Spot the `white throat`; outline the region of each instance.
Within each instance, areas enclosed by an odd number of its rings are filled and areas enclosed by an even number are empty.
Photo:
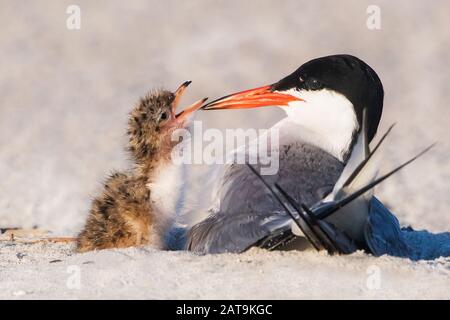
[[[358,122],[353,105],[345,96],[332,90],[324,89],[315,91],[297,90],[292,90],[282,92],[287,93],[305,100],[292,102],[287,106],[282,108],[286,113],[288,117],[288,121],[293,123],[298,126],[298,130],[292,131],[299,139],[317,146],[333,155],[341,161],[350,148],[353,135],[359,128]]]

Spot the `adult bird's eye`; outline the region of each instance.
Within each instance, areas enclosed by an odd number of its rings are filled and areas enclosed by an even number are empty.
[[[306,88],[309,90],[318,90],[322,88],[323,87],[321,83],[316,79],[307,79],[306,84]]]

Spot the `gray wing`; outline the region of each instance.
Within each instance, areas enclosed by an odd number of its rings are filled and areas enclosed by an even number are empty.
[[[204,220],[192,227],[187,236],[187,249],[200,253],[242,252],[273,232],[290,229],[291,219],[270,192],[246,165],[232,165],[226,170],[219,193],[218,207]],[[264,177],[270,183],[278,183],[295,199],[310,206],[323,198],[326,194],[332,190],[343,169],[342,163],[337,159],[319,148],[300,142],[280,147],[280,157],[279,170],[277,174]],[[255,168],[259,168],[258,163]]]

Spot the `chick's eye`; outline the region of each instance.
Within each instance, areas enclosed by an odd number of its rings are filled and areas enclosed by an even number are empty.
[[[159,120],[160,122],[163,121],[167,120],[168,118],[169,117],[167,112],[164,112],[160,114]]]

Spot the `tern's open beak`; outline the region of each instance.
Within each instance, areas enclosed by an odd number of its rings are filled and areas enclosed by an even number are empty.
[[[177,114],[176,110],[183,94],[185,90],[189,85],[192,81],[187,81],[180,85],[179,87],[174,93],[175,97],[174,101],[172,103],[172,111],[174,115],[175,113],[175,118],[178,122],[182,122],[186,120],[189,116],[190,115],[199,109],[208,98],[204,98],[199,100],[191,105],[187,107],[182,111]]]
[[[206,110],[229,109],[233,109],[254,108],[268,106],[288,106],[289,102],[298,101],[303,101],[303,100],[287,93],[284,93],[272,90],[272,86],[268,85],[228,95],[211,102],[203,106],[202,109]]]

